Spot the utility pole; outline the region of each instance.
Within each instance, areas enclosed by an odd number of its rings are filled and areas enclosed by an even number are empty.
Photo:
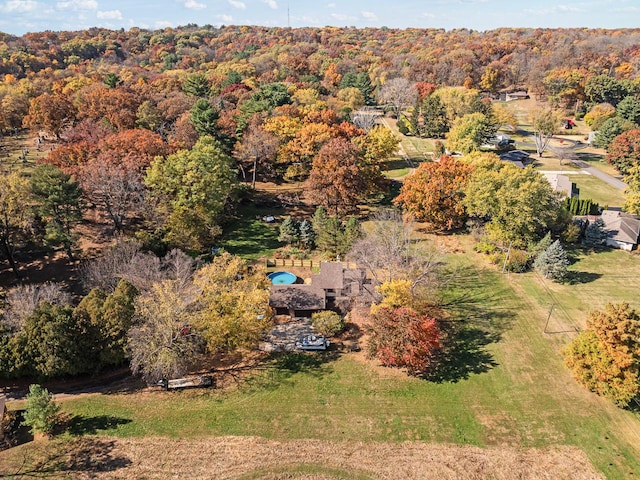
[[[509,247],[508,247],[504,262],[503,264],[502,273],[504,273],[506,268],[507,262],[510,256],[510,252],[512,245],[512,241],[510,241]]]

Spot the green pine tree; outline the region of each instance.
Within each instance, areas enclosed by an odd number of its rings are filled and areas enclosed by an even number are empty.
[[[605,225],[603,220],[599,218],[593,222],[588,225],[585,230],[584,243],[586,246],[593,247],[597,247],[602,246],[606,244],[607,236],[607,232],[605,228]]]
[[[284,220],[280,226],[279,232],[278,241],[291,245],[300,241],[300,232],[298,222],[289,216],[284,219]]]
[[[51,434],[58,422],[60,407],[53,399],[53,395],[46,389],[37,384],[31,384],[26,399],[26,408],[24,415],[23,423],[31,427],[31,432],[36,433]]]
[[[556,281],[561,281],[565,279],[568,273],[567,268],[569,264],[568,256],[566,252],[562,247],[559,240],[556,240],[543,252],[537,257],[534,263],[534,267],[546,278]]]
[[[309,249],[313,248],[315,242],[316,234],[311,223],[306,219],[299,223],[299,229],[300,241],[304,248],[308,248]]]

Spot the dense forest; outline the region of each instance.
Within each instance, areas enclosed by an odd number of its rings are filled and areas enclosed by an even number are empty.
[[[3,363],[11,375],[67,375],[120,364],[125,358],[125,335],[135,333],[133,325],[162,315],[152,309],[168,303],[167,282],[182,288],[187,283],[204,295],[208,291],[217,293],[222,273],[187,259],[209,252],[242,205],[252,200],[257,181],[303,185],[308,203],[319,208],[312,228],[310,215],[299,224],[291,218],[281,232],[284,243],[305,247],[323,244],[324,254],[342,256],[359,233],[356,219],[348,217],[369,201],[388,200],[392,183],[383,175],[383,165],[397,149],[398,137],[375,121],[380,114],[395,117],[400,133],[447,140],[447,148],[468,154],[493,137],[501,126],[516,127],[519,120],[495,102],[501,93],[523,91],[546,102],[550,109],[532,122],[536,138],[547,142],[562,114],[581,117],[594,129],[600,127],[603,146],[610,144],[613,159],[623,174],[627,166],[625,152],[614,158],[615,149],[635,142],[640,121],[640,30],[500,29],[486,32],[441,29],[270,28],[193,26],[151,31],[93,29],[83,31],[27,33],[21,37],[0,34],[0,133],[3,141],[25,134],[40,153],[37,164],[4,162],[0,187],[0,258],[20,278],[20,262],[29,257],[23,252],[49,248],[65,253],[71,263],[78,254],[78,228],[89,211],[108,225],[111,237],[136,238],[126,256],[113,249],[101,267],[85,270],[84,293],[96,288],[74,309],[58,289],[13,291],[14,299],[9,294]],[[508,207],[488,204],[481,187],[519,191],[523,184],[546,201],[534,202],[545,211],[530,216],[537,221],[519,225],[486,224],[494,240],[524,250],[551,230],[557,236],[569,225],[546,182],[533,172],[487,167],[483,177],[471,168],[446,159],[438,165],[424,163],[395,202],[439,231],[463,229],[470,214],[486,221]],[[88,347],[78,344],[77,357],[91,353],[79,372],[74,362],[47,365],[48,352],[39,352],[40,329],[46,324],[58,324],[60,331],[93,331]],[[232,342],[223,333],[202,327],[199,347],[206,344],[210,353],[253,343],[260,333],[247,330]],[[453,172],[448,191],[427,200],[414,193],[429,190],[429,179]],[[220,267],[231,283],[243,268],[226,256]],[[106,341],[114,347],[99,355],[91,350]],[[147,312],[141,299],[133,320],[134,296],[149,300]],[[131,341],[143,346],[152,341],[140,334]],[[210,293],[199,307],[204,313],[214,295]],[[477,192],[462,192],[468,180]],[[425,212],[425,205],[436,201],[437,208]],[[129,272],[108,270],[106,262]],[[16,310],[20,298],[30,306]],[[261,300],[266,286],[257,281]],[[626,131],[625,143],[613,139]],[[73,335],[62,339],[73,345]]]

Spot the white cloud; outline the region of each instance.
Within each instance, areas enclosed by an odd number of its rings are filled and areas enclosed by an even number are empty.
[[[336,4],[334,3],[329,3],[328,5],[327,3],[327,8],[336,8]]]
[[[59,1],[55,4],[57,8],[63,10],[75,10],[73,11],[82,10],[97,10],[98,6],[98,2],[95,0],[69,0],[65,1]]]
[[[96,15],[98,19],[115,20],[122,20],[123,16],[120,10],[113,10],[109,11],[97,11]]]
[[[0,6],[0,11],[22,13],[35,11],[38,7],[38,2],[31,0],[8,0],[4,6]]]
[[[564,5],[560,4],[550,8],[536,9],[525,9],[524,12],[529,14],[538,15],[551,15],[563,13],[571,13],[586,12],[587,10],[580,8],[576,6],[568,5]]]
[[[276,0],[262,0],[262,2],[266,4],[272,9],[278,9],[278,6]]]
[[[159,20],[154,22],[154,28],[157,29],[162,29],[167,27],[171,27],[173,26],[172,22],[161,20]]]
[[[244,2],[236,0],[228,0],[228,3],[235,8],[245,10],[246,8],[246,6]]]
[[[373,12],[366,11],[362,11],[362,16],[366,19],[370,21],[377,21],[378,19],[377,15]]]
[[[223,14],[221,15],[216,15],[216,17],[226,23],[231,23],[233,20],[232,16]]]
[[[183,3],[186,9],[199,10],[207,8],[206,4],[200,3],[195,0],[183,0]]]
[[[358,18],[344,14],[334,13],[330,13],[330,17],[336,20],[342,22],[358,20],[356,19]]]

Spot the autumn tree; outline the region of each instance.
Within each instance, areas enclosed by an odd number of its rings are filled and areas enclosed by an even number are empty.
[[[166,157],[156,157],[147,172],[146,183],[152,195],[165,200],[159,207],[168,215],[167,226],[168,230],[167,239],[171,245],[200,250],[210,245],[212,240],[219,232],[218,222],[235,183],[235,174],[230,157],[226,155],[220,145],[211,137],[203,136],[191,150],[183,150]]]
[[[4,174],[0,182],[0,253],[9,264],[16,277],[20,277],[15,255],[19,242],[29,229],[31,224],[32,214],[30,207],[31,201],[31,195],[29,181],[18,172]]]
[[[129,330],[127,345],[130,358],[130,366],[133,374],[140,374],[147,383],[155,383],[162,379],[176,378],[184,374],[195,361],[203,346],[202,338],[192,328],[195,317],[192,306],[197,297],[198,291],[193,284],[183,285],[174,280],[165,280],[155,284],[151,290],[138,296],[135,303],[135,314],[134,321],[136,325]]]
[[[434,369],[437,364],[437,354],[441,348],[441,334],[435,319],[424,315],[420,315],[410,308],[404,307],[393,309],[384,307],[378,310],[371,316],[369,330],[370,336],[368,346],[368,355],[372,358],[377,358],[384,366],[406,368],[410,375],[417,375],[426,373]]]
[[[629,168],[626,175],[624,177],[625,182],[627,183],[627,187],[624,192],[625,194],[625,198],[624,211],[631,214],[640,215],[640,164],[636,164]]]
[[[194,326],[205,341],[208,352],[214,354],[242,350],[256,346],[271,324],[271,311],[269,306],[270,284],[264,268],[256,265],[250,266],[241,258],[228,253],[224,253],[213,258],[212,262],[199,269],[195,275],[194,283],[199,289],[199,295],[197,299],[198,312],[193,321]]]
[[[469,215],[487,221],[486,228],[490,238],[494,241],[505,246],[511,244],[517,248],[523,248],[542,237],[557,221],[561,211],[559,199],[544,176],[529,167],[523,170],[513,165],[496,160],[477,165],[470,177],[465,190],[464,204]]]
[[[473,151],[479,150],[481,145],[486,143],[494,137],[497,130],[497,126],[492,118],[488,117],[482,113],[478,112],[465,115],[454,122],[447,136],[447,148],[451,151],[455,151],[463,153],[469,153]]]
[[[434,231],[448,231],[461,228],[466,220],[466,212],[463,202],[465,185],[474,167],[444,155],[439,162],[424,163],[420,164],[415,173],[406,179],[400,191],[400,195],[394,199],[394,203],[400,206],[408,213],[414,216],[417,220],[427,222]]]
[[[31,191],[36,203],[35,210],[45,226],[45,242],[53,246],[62,245],[70,260],[74,259],[72,249],[76,241],[76,236],[71,229],[82,220],[82,209],[81,196],[82,192],[76,180],[53,165],[41,164],[34,169],[31,178]]]
[[[397,119],[400,115],[405,108],[415,103],[417,96],[417,92],[413,83],[406,79],[401,77],[397,77],[389,80],[379,88],[378,97],[379,103],[392,105]]]
[[[60,283],[55,283],[47,282],[34,285],[19,285],[8,290],[5,297],[5,308],[4,315],[0,316],[0,324],[10,331],[17,332],[23,329],[26,319],[31,316],[42,302],[60,305],[71,305],[71,297],[69,293],[65,291]]]
[[[357,204],[364,199],[371,186],[367,183],[358,155],[358,149],[345,139],[333,139],[320,149],[313,161],[312,169],[306,184],[306,188],[310,201],[327,209],[327,211],[335,215],[352,211],[356,208]]]
[[[561,118],[558,113],[550,109],[545,110],[539,110],[532,113],[530,119],[533,131],[534,139],[538,156],[542,157],[543,153],[549,144],[552,137],[559,127]]]
[[[45,93],[30,100],[29,112],[23,122],[25,126],[32,127],[38,127],[53,135],[59,140],[63,131],[74,123],[77,113],[76,109],[69,97],[60,93],[53,94]]]
[[[246,182],[247,178],[246,169],[251,168],[252,174],[251,181],[252,187],[254,190],[259,166],[265,173],[271,170],[278,151],[279,141],[276,136],[266,131],[261,127],[252,123],[245,132],[240,142],[236,144],[234,155],[238,160],[238,165]]]
[[[634,166],[640,164],[640,129],[634,129],[622,133],[614,138],[609,145],[607,152],[607,162],[615,167],[618,171],[624,175],[628,174]]]
[[[575,378],[590,390],[612,401],[618,406],[625,407],[640,393],[640,371],[638,367],[640,363],[640,315],[626,303],[621,304],[607,304],[604,310],[595,310],[590,313],[587,322],[587,329],[579,334],[568,346],[565,351],[565,361]]]
[[[411,218],[402,215],[397,209],[386,209],[378,212],[372,216],[370,224],[361,238],[355,241],[349,253],[347,258],[366,269],[368,273],[379,284],[400,280],[409,281],[411,294],[421,298],[428,302],[435,301],[435,295],[438,289],[441,278],[441,272],[443,264],[440,252],[428,242],[416,242],[415,226]],[[374,298],[379,298],[379,292],[367,291]]]

